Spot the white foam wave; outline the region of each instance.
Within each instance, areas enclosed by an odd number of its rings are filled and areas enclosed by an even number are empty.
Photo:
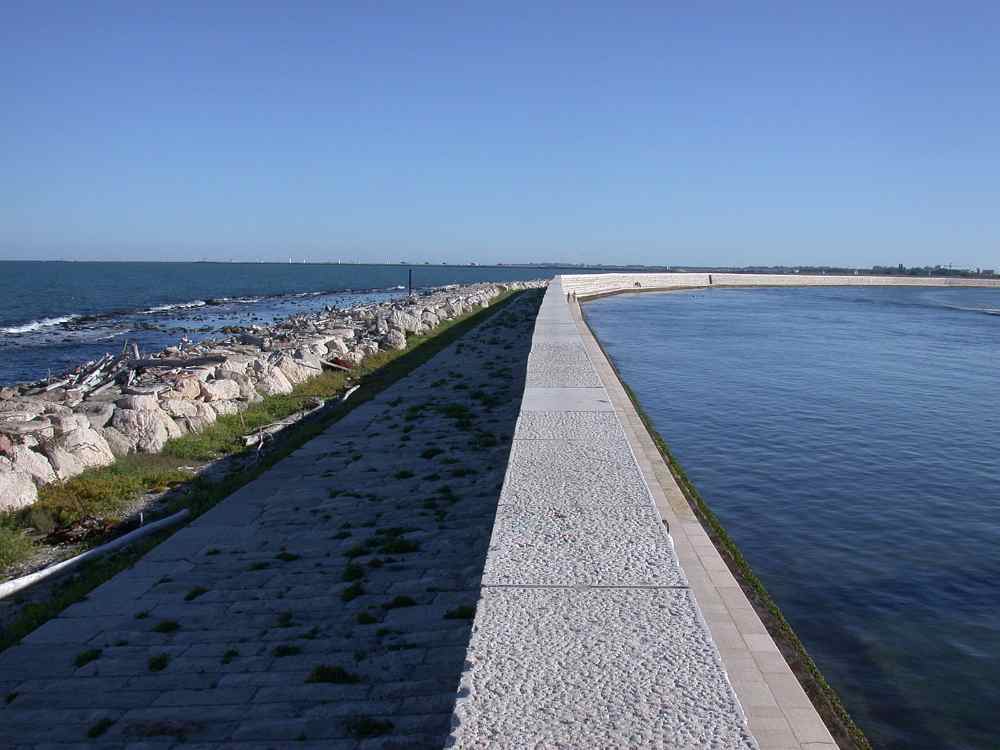
[[[48,318],[44,318],[40,320],[35,320],[25,324],[7,327],[0,327],[0,333],[9,334],[19,334],[26,333],[47,327],[56,326],[73,320],[81,316],[72,313],[71,315]]]
[[[151,308],[142,311],[143,314],[150,314],[169,311],[169,310],[195,308],[206,305],[206,302],[202,300],[197,300],[189,302],[164,305]]]

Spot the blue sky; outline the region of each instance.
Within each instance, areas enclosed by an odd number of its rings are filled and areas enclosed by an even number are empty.
[[[995,3],[845,2],[670,3],[155,3],[4,3],[0,15],[0,64],[4,113],[0,120],[0,258],[303,259],[631,262],[655,264],[947,264],[1000,267],[1000,6]]]

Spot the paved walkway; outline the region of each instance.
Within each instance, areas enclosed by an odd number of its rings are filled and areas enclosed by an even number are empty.
[[[833,740],[674,483],[605,358],[556,281],[550,286],[536,322],[523,401],[485,568],[481,598],[455,713],[452,743],[458,747],[525,747],[802,748],[834,750]]]
[[[35,748],[113,747],[256,748],[372,748],[441,747],[447,737],[508,450],[518,412],[536,303],[523,297],[431,360],[183,529],[137,563],[0,656],[0,747]]]

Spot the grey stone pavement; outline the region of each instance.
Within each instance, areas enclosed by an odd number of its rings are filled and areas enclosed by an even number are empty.
[[[518,412],[537,301],[526,294],[451,346],[161,544],[129,570],[122,573],[0,655],[0,748],[21,748],[352,748],[442,747],[447,738],[511,438]]]
[[[548,289],[535,326],[524,394],[482,580],[482,591],[455,710],[450,746],[464,748],[625,748],[741,748],[835,750],[831,736],[675,484],[612,369],[557,279]]]

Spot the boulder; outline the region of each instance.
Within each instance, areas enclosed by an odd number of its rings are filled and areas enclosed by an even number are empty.
[[[173,385],[173,389],[179,398],[191,400],[196,399],[201,393],[200,382],[197,378],[189,376],[184,376],[177,379]]]
[[[86,417],[92,429],[98,430],[104,427],[109,423],[114,412],[114,405],[108,402],[94,401],[86,401],[77,406],[76,413]]]
[[[355,350],[339,356],[342,360],[349,363],[354,366],[360,365],[364,358],[364,354],[360,351]]]
[[[418,332],[420,325],[420,319],[409,313],[398,310],[394,310],[389,317],[389,324],[407,333],[414,333]]]
[[[322,372],[322,367],[318,360],[314,362],[308,361],[304,359],[296,359],[286,355],[280,355],[276,360],[274,364],[285,376],[290,383],[297,385]]]
[[[54,416],[50,418],[56,436],[64,435],[78,429],[83,428],[90,429],[90,420],[84,415],[71,414],[67,416]]]
[[[377,353],[380,349],[378,343],[373,340],[369,339],[362,342],[358,349],[359,352],[364,356],[371,356]]]
[[[61,480],[69,479],[83,472],[86,467],[77,457],[56,443],[49,442],[42,445],[42,449],[57,477]]]
[[[101,434],[88,427],[80,427],[61,436],[51,444],[69,453],[85,468],[94,468],[108,465],[114,462],[114,456],[107,442]],[[49,446],[43,445],[43,450],[47,450]]]
[[[243,372],[236,372],[220,368],[216,372],[216,378],[230,380],[236,383],[239,387],[239,398],[246,401],[255,401],[260,399],[250,378]]]
[[[4,387],[0,389],[0,401],[14,399],[17,395],[17,391],[12,388]]]
[[[268,366],[258,376],[255,388],[262,395],[287,394],[293,392],[293,386],[281,370],[276,367]]]
[[[131,410],[160,410],[158,398],[154,395],[126,395],[116,401],[116,406],[122,409]]]
[[[243,402],[236,400],[222,400],[211,402],[211,407],[217,415],[230,415],[238,413],[244,406]]]
[[[23,442],[25,437],[29,436],[33,436],[37,438],[45,438],[52,437],[55,433],[54,427],[49,419],[45,418],[37,418],[29,421],[21,422],[0,422],[0,433],[6,434],[12,438],[14,442]]]
[[[201,383],[201,392],[203,399],[207,402],[212,402],[236,399],[240,397],[240,386],[236,381],[228,379],[220,379]]]
[[[328,355],[339,356],[347,353],[349,350],[344,340],[338,337],[330,338],[326,343],[326,351]]]
[[[116,409],[110,425],[119,430],[134,448],[137,452],[158,453],[170,438],[181,436],[181,431],[171,417],[159,407],[155,409]]]
[[[388,333],[385,338],[386,343],[391,349],[402,350],[406,348],[406,338],[404,334],[397,329],[393,328]]]
[[[28,474],[37,486],[57,480],[57,475],[48,459],[42,454],[23,445],[13,446],[11,460],[14,469]]]
[[[433,328],[440,324],[440,318],[434,313],[426,309],[421,316],[421,322],[430,328]]]
[[[201,403],[180,399],[166,399],[161,402],[161,408],[172,418],[176,418],[194,417],[198,415],[198,407]]]
[[[0,457],[0,511],[6,511],[15,510],[33,504],[38,498],[36,485],[29,474],[15,469],[12,463],[6,458]]]
[[[135,452],[136,446],[135,442],[130,441],[122,432],[112,426],[108,426],[97,430],[108,444],[111,451],[116,458],[123,457]]]
[[[216,421],[217,414],[214,408],[210,405],[203,402],[195,402],[196,414],[186,417],[179,421],[183,423],[186,429],[191,432],[199,432],[212,424]]]

